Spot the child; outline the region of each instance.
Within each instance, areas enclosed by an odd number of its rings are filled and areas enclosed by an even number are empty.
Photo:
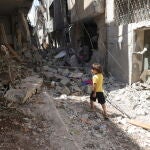
[[[92,67],[91,71],[93,75],[92,82],[93,80],[92,92],[90,96],[90,99],[91,109],[94,109],[94,104],[92,103],[96,101],[96,99],[98,99],[98,103],[100,103],[102,107],[103,111],[104,118],[107,119],[108,119],[108,117],[106,111],[105,98],[103,92],[103,78],[102,69],[100,64],[93,64]]]

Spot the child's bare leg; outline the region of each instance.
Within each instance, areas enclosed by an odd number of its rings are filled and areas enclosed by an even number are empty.
[[[91,99],[90,101],[91,108],[93,111],[94,107],[94,103]]]
[[[106,118],[109,116],[107,116],[106,105],[105,104],[102,104],[103,113]]]

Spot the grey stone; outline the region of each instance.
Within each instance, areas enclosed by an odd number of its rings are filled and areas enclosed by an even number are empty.
[[[61,93],[63,94],[70,95],[71,92],[69,88],[65,86],[62,90]]]
[[[70,83],[70,80],[69,79],[64,77],[61,81],[60,83],[64,85],[66,85]]]
[[[99,133],[100,134],[96,133],[93,133],[93,137],[94,136],[97,138],[101,138],[103,136]]]
[[[100,126],[99,125],[95,125],[93,128],[95,129],[93,130],[99,130],[100,128]]]
[[[44,72],[42,73],[47,80],[53,80],[55,76],[54,75],[52,72]]]
[[[79,65],[77,58],[74,54],[72,57],[71,55],[70,61],[70,65],[73,67],[78,67]]]
[[[82,118],[87,119],[88,119],[89,115],[88,114],[84,114],[83,113]]]
[[[76,85],[72,86],[71,85],[71,89],[74,91],[81,92],[82,91],[81,88],[80,88]]]
[[[44,66],[42,67],[43,71],[50,71],[50,68],[48,66]]]
[[[27,101],[28,99],[32,97],[32,95],[36,93],[37,90],[39,90],[43,83],[43,79],[39,78],[37,77],[39,76],[30,76],[32,77],[28,77],[22,80],[20,85],[19,88],[21,89],[11,89],[6,92],[5,96],[4,96],[7,101],[11,103],[15,103],[13,102],[20,104],[18,103],[23,103]]]
[[[20,89],[11,89],[9,90],[8,90],[4,97],[5,97],[6,100],[10,103],[19,103],[17,104],[22,103],[23,99],[26,95],[26,92],[24,90]]]
[[[64,76],[68,76],[70,72],[68,69],[65,69],[61,72]]]
[[[62,90],[62,86],[61,88],[58,84],[55,89],[56,89],[57,92],[61,92]]]
[[[75,73],[76,72],[72,73],[68,76],[71,78],[81,78],[83,75],[84,74],[80,72],[76,73]]]
[[[85,89],[87,94],[90,94],[92,91],[92,89],[91,85],[87,85]]]

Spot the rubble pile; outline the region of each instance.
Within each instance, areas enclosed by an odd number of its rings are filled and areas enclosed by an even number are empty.
[[[105,86],[108,92],[109,92],[108,97],[111,101],[111,102],[116,104],[125,112],[132,118],[135,118],[139,120],[149,122],[150,115],[149,111],[150,113],[150,85],[145,83],[141,83],[139,82],[135,83],[130,86],[125,86],[125,83],[123,88],[123,84],[118,82],[118,83],[112,78],[109,79],[111,80],[107,80],[106,78],[106,82]]]
[[[107,103],[108,112],[110,117],[109,120],[117,126],[118,130],[115,131],[115,138],[118,140],[125,139],[126,136],[132,137],[142,148],[146,150],[149,146],[149,131],[144,129],[141,127],[130,124],[130,120],[135,120],[141,122],[141,124],[147,124],[148,126],[150,116],[149,111],[150,106],[149,103],[150,94],[149,91],[149,85],[144,83],[135,83],[130,86],[124,83],[116,81],[113,77],[108,77],[110,78],[105,78],[105,82],[104,86],[107,98],[111,103],[116,105],[120,109],[129,115],[131,119],[127,118],[127,117],[117,110],[108,102]],[[70,132],[80,144],[86,145],[86,142],[91,144],[91,135],[95,142],[99,143],[99,139],[106,139],[111,130],[116,130],[114,126],[112,129],[112,126],[107,124],[103,119],[102,115],[99,113],[99,109],[93,112],[90,111],[89,98],[89,93],[86,97],[86,94],[75,96],[77,95],[71,95],[67,96],[66,94],[62,94],[62,95],[55,97],[55,102],[57,107],[60,111],[65,120],[68,120],[65,122],[70,128]],[[101,109],[101,106],[95,102],[96,107]],[[64,118],[67,116],[69,119]],[[118,145],[114,147],[120,146],[122,145]],[[120,149],[124,149],[121,146]],[[100,149],[102,145],[98,148]],[[89,139],[89,142],[86,141]],[[84,137],[86,140],[84,141]],[[105,146],[107,145],[105,142]],[[111,137],[112,135],[108,136]],[[129,145],[129,140],[128,143]]]
[[[89,74],[84,74],[84,71],[80,71],[79,69],[68,69],[58,68],[54,68],[47,66],[43,66],[42,69],[41,73],[45,80],[43,80],[47,83],[49,83],[51,88],[54,88],[50,90],[54,91],[52,93],[55,95],[65,94],[68,95],[82,95],[86,93],[89,94],[91,91],[91,82],[90,78],[91,78]]]

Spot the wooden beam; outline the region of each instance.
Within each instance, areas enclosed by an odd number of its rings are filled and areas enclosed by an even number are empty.
[[[129,123],[136,126],[141,127],[147,130],[150,130],[150,123],[145,123],[134,120],[128,120],[128,124]]]

